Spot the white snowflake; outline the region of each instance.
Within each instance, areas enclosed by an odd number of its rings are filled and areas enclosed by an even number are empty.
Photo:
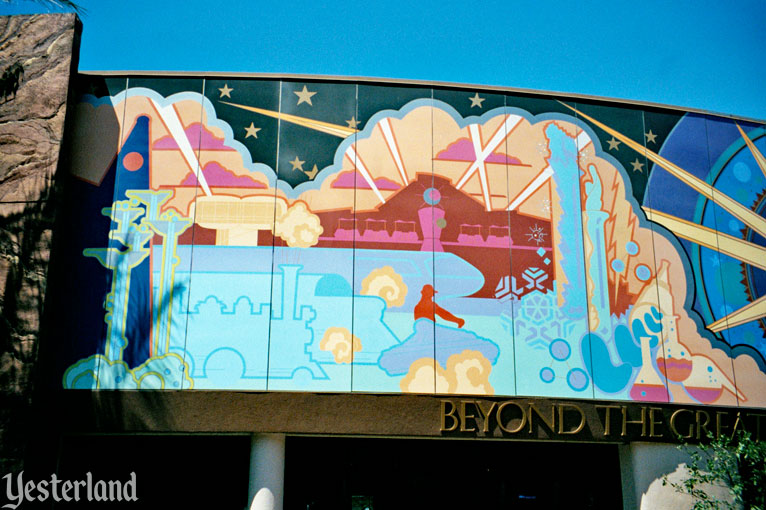
[[[541,211],[545,213],[550,213],[551,211],[551,201],[548,199],[544,199],[540,201],[541,207]]]
[[[544,229],[536,224],[535,223],[535,227],[530,227],[530,233],[527,233],[528,241],[535,241],[537,245],[542,244],[545,240],[546,233],[542,231]]]

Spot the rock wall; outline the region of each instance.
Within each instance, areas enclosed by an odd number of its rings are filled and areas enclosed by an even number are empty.
[[[75,14],[0,17],[0,472],[7,473],[21,469],[25,445],[25,431],[29,429],[32,383],[43,305],[53,223],[56,209],[55,177],[63,135],[71,80],[76,71],[81,25]]]

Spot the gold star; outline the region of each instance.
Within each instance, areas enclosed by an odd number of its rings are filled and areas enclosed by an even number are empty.
[[[293,93],[297,95],[299,99],[297,105],[305,102],[312,106],[313,106],[311,99],[312,96],[316,94],[316,92],[309,92],[307,88],[304,84],[302,91],[294,91]]]
[[[312,181],[318,172],[318,168],[316,164],[314,164],[312,169],[311,171],[307,171],[303,172],[308,176],[309,180],[310,178]]]
[[[348,127],[353,129],[357,129],[358,127],[359,122],[354,118],[356,117],[353,117],[349,120],[344,121],[347,123]]]
[[[609,150],[619,150],[618,146],[621,142],[613,137],[607,142],[609,145]]]
[[[640,162],[638,158],[636,158],[636,160],[630,163],[632,164],[634,173],[635,172],[642,172],[644,164]]]
[[[645,133],[647,143],[656,143],[655,140],[657,136],[655,133],[654,135],[651,129],[650,129],[648,133]]]
[[[485,99],[486,98],[481,98],[478,93],[477,91],[476,94],[472,97],[468,97],[471,102],[471,108],[478,106],[480,108],[482,108],[482,103]]]
[[[223,88],[219,88],[220,94],[219,98],[221,98],[226,97],[231,98],[230,94],[233,90],[231,87],[230,89],[226,83]]]
[[[302,165],[306,162],[298,159],[297,155],[294,160],[290,161],[293,170],[296,170],[303,171]]]
[[[254,126],[253,122],[251,122],[250,126],[246,127],[245,126],[246,133],[247,133],[245,138],[252,136],[253,137],[257,139],[258,138],[257,134],[261,129]]]

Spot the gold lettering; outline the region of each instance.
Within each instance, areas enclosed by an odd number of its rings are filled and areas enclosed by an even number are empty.
[[[662,421],[656,421],[654,414],[657,411],[662,411],[662,408],[655,408],[651,407],[653,408],[649,408],[649,429],[650,427],[649,437],[662,437],[663,435],[662,433],[658,434],[655,434],[655,426],[662,425]]]
[[[488,410],[483,409],[480,401],[476,401],[475,404],[478,409],[483,416],[483,432],[486,433],[489,431],[489,427],[490,419],[491,415],[497,404],[496,402],[492,402]]]
[[[646,410],[648,409],[644,406],[641,407],[641,420],[628,420],[627,414],[628,406],[621,406],[622,416],[622,427],[621,436],[623,437],[627,435],[627,424],[642,424],[641,438],[646,436],[647,422],[647,415]]]
[[[678,430],[676,426],[676,420],[679,415],[684,412],[693,414],[692,410],[686,409],[679,409],[674,411],[670,419],[670,426],[671,430],[675,435],[679,436],[684,439],[692,438],[694,434],[694,428],[693,424],[689,423],[689,430],[688,435],[682,435]]]
[[[733,438],[739,427],[741,426],[743,430],[746,430],[744,424],[744,420],[742,420],[740,411],[739,410],[736,414],[735,422],[734,423],[731,437]]]
[[[546,419],[537,407],[533,403],[529,403],[529,432],[532,433],[533,429],[533,412],[549,427],[551,431],[555,432],[555,405],[551,405],[551,414],[550,421]]]
[[[559,412],[559,426],[558,433],[567,435],[576,434],[580,432],[584,428],[586,421],[585,415],[582,410],[578,406],[571,404],[559,404],[558,410]],[[572,430],[566,431],[563,430],[564,426],[564,409],[567,408],[576,410],[580,417],[580,422],[576,428]]]
[[[611,421],[610,412],[613,409],[620,409],[620,406],[614,405],[595,405],[596,409],[600,409],[602,408],[606,410],[605,416],[604,429],[604,436],[610,436],[610,419]]]
[[[729,428],[728,425],[723,424],[723,418],[728,417],[728,412],[724,412],[718,411],[716,414],[716,437],[720,437],[722,433],[723,429]]]
[[[702,430],[707,431],[707,426],[710,422],[710,418],[709,414],[705,411],[696,411],[696,439],[702,439]],[[704,423],[701,422],[701,416],[704,415],[705,419]]]
[[[449,432],[453,431],[457,428],[459,423],[459,419],[454,415],[457,409],[453,402],[449,400],[441,400],[441,419],[440,432]],[[451,418],[452,422],[448,428],[447,426],[447,418]],[[447,411],[447,407],[448,403],[451,409],[448,413]]]
[[[527,416],[523,407],[515,402],[511,401],[506,401],[499,405],[496,413],[496,417],[499,427],[505,432],[512,434],[518,433],[526,426]],[[502,415],[503,411],[508,406],[514,406],[520,411],[521,417],[521,422],[517,427],[512,429],[507,427],[510,423],[510,420],[503,424]]]
[[[471,401],[461,400],[460,403],[461,404],[460,409],[461,422],[460,431],[463,432],[472,432],[476,431],[476,428],[468,428],[467,423],[468,419],[473,419],[475,424],[475,415],[471,414],[467,414],[467,405],[474,403]]]

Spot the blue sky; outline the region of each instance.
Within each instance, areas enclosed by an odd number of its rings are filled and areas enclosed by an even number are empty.
[[[478,84],[593,95],[670,104],[766,120],[766,4],[763,0],[711,1],[644,0],[640,2],[454,1],[329,2],[238,0],[220,1],[78,0],[85,10],[80,70],[160,70],[306,74],[380,77]],[[0,14],[39,12],[46,10],[33,2],[15,1],[10,5],[0,2]]]

